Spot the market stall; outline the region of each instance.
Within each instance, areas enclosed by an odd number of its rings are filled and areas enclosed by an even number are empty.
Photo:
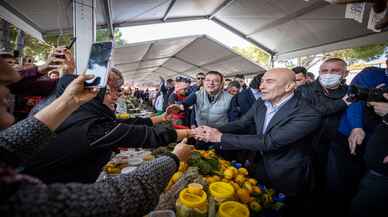
[[[285,195],[268,188],[260,183],[260,181],[250,177],[247,169],[243,167],[240,163],[227,161],[218,156],[214,150],[195,150],[191,158],[187,163],[181,162],[178,171],[173,175],[160,198],[157,208],[148,216],[207,217],[226,217],[273,216],[280,216],[279,212],[284,205]],[[129,149],[118,154],[106,165],[100,179],[106,178],[112,176],[129,173],[144,162],[151,160],[166,152],[171,151],[175,144],[171,144],[166,147],[161,147],[154,150],[134,149]]]

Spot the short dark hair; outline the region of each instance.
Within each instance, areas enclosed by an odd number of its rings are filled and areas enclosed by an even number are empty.
[[[315,75],[313,73],[309,72],[308,73],[307,71],[306,76],[312,78],[313,81],[315,79]]]
[[[48,75],[51,76],[51,74],[55,74],[60,75],[59,71],[55,70],[53,70],[49,72]]]
[[[330,58],[326,60],[321,64],[336,62],[341,62],[346,69],[347,65],[347,64],[343,59],[339,58]]]
[[[297,67],[292,68],[292,71],[296,74],[302,73],[305,77],[307,73],[307,69],[305,67],[301,66],[297,66]]]
[[[166,80],[167,82],[168,83],[172,83],[174,80],[170,78]]]
[[[232,81],[228,84],[227,88],[234,87],[235,87],[239,89],[241,88],[241,84],[237,81]]]
[[[124,80],[123,74],[122,73],[118,68],[112,67],[111,68],[111,72],[112,72],[118,76],[121,80]]]
[[[245,79],[245,76],[242,74],[238,74],[233,77],[236,78]]]
[[[210,75],[217,75],[221,78],[221,82],[225,81],[224,80],[224,78],[223,74],[217,71],[211,71],[207,72],[205,76]]]
[[[255,76],[254,76],[252,80],[249,85],[250,88],[254,89],[258,89],[261,83],[261,80],[264,74],[259,74]]]
[[[229,78],[225,78],[225,81],[231,81],[233,80]]]
[[[205,74],[206,73],[200,72],[196,74],[198,75],[196,76],[200,75],[205,76]]]
[[[0,53],[0,57],[4,59],[9,59],[10,58],[15,59],[14,55],[10,53],[6,52],[2,53]]]

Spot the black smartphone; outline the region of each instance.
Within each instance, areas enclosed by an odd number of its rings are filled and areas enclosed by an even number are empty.
[[[86,74],[92,74],[95,76],[94,79],[85,82],[85,86],[90,87],[94,87],[105,88],[107,84],[108,78],[108,74],[110,65],[110,61],[112,53],[113,46],[113,42],[102,42],[98,43],[93,43],[91,49],[89,58],[86,71]]]
[[[66,50],[67,48],[68,50],[71,49],[74,44],[76,40],[76,37],[73,37],[69,45],[66,46]],[[56,58],[60,58],[65,59],[65,55],[63,54],[56,54],[55,56]]]
[[[73,37],[71,42],[67,47],[66,45],[66,49],[71,49],[76,40],[76,37]]]

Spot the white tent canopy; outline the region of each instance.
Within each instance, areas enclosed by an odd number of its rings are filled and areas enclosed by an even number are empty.
[[[330,4],[323,0],[213,0],[96,0],[96,18],[98,26],[117,27],[197,19],[208,19],[223,26],[248,40],[269,53],[276,59],[283,59],[303,55],[307,55],[344,48],[354,47],[387,41],[388,32],[385,28],[380,34],[367,29],[370,6],[368,6],[362,23],[349,19],[345,19],[345,5]],[[0,0],[0,4],[5,5],[24,15],[22,18],[27,20],[29,24],[42,33],[57,32],[61,29],[72,31],[72,0],[36,0],[32,1],[22,0]],[[82,4],[83,0],[76,0],[77,3]]]
[[[193,77],[199,72],[205,72],[213,70],[219,71],[226,76],[231,76],[239,73],[248,74],[255,74],[262,73],[266,70],[257,64],[250,61],[242,57],[213,39],[207,36],[192,36],[188,37],[184,37],[132,44],[128,46],[114,49],[112,58],[114,66],[122,71],[126,80],[135,81],[141,83],[159,83],[159,76],[166,78],[172,78],[178,75],[183,75]]]

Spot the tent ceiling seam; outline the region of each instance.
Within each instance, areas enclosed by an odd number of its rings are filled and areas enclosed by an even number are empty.
[[[365,37],[367,36],[377,34],[373,32],[366,34],[343,39],[335,41],[333,41],[312,46],[299,49],[296,49],[289,51],[281,53],[283,52],[280,52],[275,55],[278,56],[300,51],[309,49],[316,48],[329,45],[332,44],[338,43],[346,41],[353,40],[359,38]],[[387,29],[383,31],[379,33],[379,34],[383,33],[388,32],[388,29]]]
[[[226,0],[224,1],[210,14],[208,19],[211,20],[221,12],[232,4],[235,0]]]
[[[42,33],[43,29],[38,25],[31,20],[9,4],[3,0],[0,0],[0,5],[4,7],[4,8],[8,10],[16,16],[28,24],[32,27],[34,28],[41,33]]]
[[[263,45],[255,40],[254,40],[250,38],[246,37],[246,35],[233,27],[216,18],[215,18],[211,20],[223,27],[227,29],[233,33],[241,37],[250,42],[259,48],[263,50],[269,54],[272,55],[274,55],[276,52]]]
[[[298,17],[300,17],[306,14],[316,10],[324,7],[329,5],[331,4],[325,1],[318,1],[306,7],[300,9],[292,13],[282,17],[261,27],[246,35],[246,37],[250,38],[253,35],[268,29],[274,28],[275,27],[289,22],[293,20]]]
[[[163,23],[164,22],[167,20],[168,16],[171,11],[171,10],[173,7],[176,1],[177,0],[171,0],[171,1],[162,19]]]

